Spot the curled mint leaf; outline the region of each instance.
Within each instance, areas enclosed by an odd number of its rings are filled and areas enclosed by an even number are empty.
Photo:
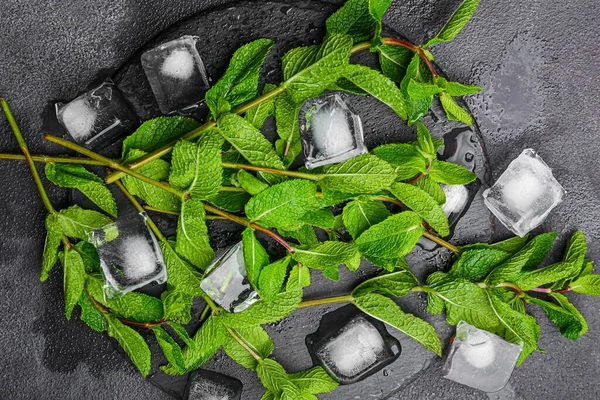
[[[443,92],[440,96],[440,100],[443,108],[446,113],[448,120],[453,120],[462,122],[467,125],[472,125],[473,121],[471,115],[462,107],[449,95]]]
[[[441,161],[434,159],[428,174],[432,180],[449,185],[465,185],[474,181],[477,179],[477,174],[467,170],[464,166],[444,161]]]
[[[258,105],[247,111],[245,115],[245,119],[249,122],[256,128],[260,130],[264,124],[265,120],[270,116],[274,114],[275,106],[275,99],[272,98]],[[263,94],[267,93],[275,89],[278,86],[271,84],[265,84],[263,90]]]
[[[458,8],[452,15],[447,23],[437,35],[423,44],[422,47],[425,48],[438,43],[451,41],[464,27],[474,14],[478,4],[478,0],[464,0]]]
[[[74,307],[78,302],[83,292],[85,284],[85,269],[82,258],[77,251],[65,248],[63,259],[64,279],[65,312],[67,320],[69,321]]]
[[[253,287],[258,288],[259,277],[263,268],[267,266],[270,263],[268,254],[264,248],[257,239],[252,228],[247,227],[242,234],[243,254],[248,280]]]
[[[57,232],[47,231],[43,254],[42,261],[42,268],[40,276],[40,281],[43,282],[47,279],[50,272],[55,265],[58,260],[58,253],[59,247],[61,243],[62,238],[62,234]]]

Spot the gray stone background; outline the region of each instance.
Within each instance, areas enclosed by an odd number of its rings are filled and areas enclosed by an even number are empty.
[[[483,86],[484,93],[468,99],[488,149],[495,179],[522,148],[534,147],[548,163],[569,194],[564,202],[537,231],[559,230],[559,248],[572,230],[583,230],[588,238],[589,257],[599,261],[600,211],[599,126],[597,112],[600,66],[600,6],[597,0],[534,0],[530,1],[498,0],[482,1],[473,20],[454,42],[435,48],[436,61],[451,79]],[[44,235],[43,222],[45,213],[25,164],[0,160],[0,184],[3,209],[0,226],[0,398],[49,399],[162,399],[168,396],[140,378],[137,372],[112,346],[106,337],[92,332],[78,320],[64,321],[60,273],[44,284],[39,283],[39,268]],[[227,1],[102,0],[58,1],[5,0],[0,6],[0,96],[8,99],[33,153],[49,152],[41,137],[43,114],[53,99],[70,99],[104,70],[115,70],[148,40],[178,20]],[[542,327],[541,346],[548,354],[536,353],[514,372],[507,395],[527,399],[600,399],[600,383],[595,374],[600,368],[598,299],[571,296],[589,322],[590,332],[575,343],[563,338],[541,312],[536,312]],[[455,0],[395,0],[384,22],[417,43],[437,32],[459,1]],[[485,399],[489,396],[440,379],[436,365],[409,382],[393,399]],[[4,118],[0,118],[0,152],[19,152]],[[66,205],[66,194],[48,185],[51,198],[59,205]],[[496,230],[498,239],[508,236],[504,229]]]

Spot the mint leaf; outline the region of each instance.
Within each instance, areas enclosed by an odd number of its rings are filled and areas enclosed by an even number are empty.
[[[216,120],[223,113],[257,97],[258,91],[258,82],[260,70],[263,63],[273,44],[272,40],[266,39],[258,39],[239,48],[232,57],[225,73],[212,87],[206,94],[206,102],[211,111],[212,118]]]
[[[80,191],[99,207],[106,212],[114,216],[117,216],[117,207],[114,199],[110,191],[105,185],[103,180],[93,173],[88,171],[81,165],[76,164],[54,163],[47,163],[45,169],[45,175],[50,181],[59,186],[65,188],[75,188]]]
[[[364,312],[394,327],[415,340],[428,350],[441,356],[441,343],[433,326],[423,320],[402,311],[400,307],[391,299],[375,293],[366,293],[355,297],[354,304]]]
[[[405,143],[395,143],[378,146],[372,151],[374,155],[385,161],[394,167],[397,175],[396,180],[407,180],[422,172],[426,172],[427,168],[427,162],[426,160],[413,144]]]
[[[262,270],[259,277],[258,286],[260,293],[265,299],[270,300],[280,293],[284,282],[291,257],[287,256],[270,264],[265,266]]]
[[[558,234],[557,232],[548,232],[536,236],[527,244],[535,249],[533,253],[527,263],[523,266],[522,271],[531,271],[535,269],[540,264],[541,264],[550,250]]]
[[[463,250],[459,258],[453,263],[450,273],[464,278],[474,282],[478,282],[488,275],[493,269],[508,259],[510,254],[502,250],[492,248],[486,245],[485,247]]]
[[[300,106],[294,103],[287,93],[283,93],[278,96],[275,101],[275,114],[277,133],[280,139],[276,141],[275,147],[278,155],[283,157],[284,166],[289,167],[303,149],[300,141],[299,118],[299,112]]]
[[[180,374],[184,374],[186,369],[185,368],[185,361],[182,354],[181,349],[175,341],[161,326],[156,326],[151,328],[152,329],[161,348],[163,353],[170,365],[177,369]]]
[[[431,83],[424,83],[413,80],[415,79],[410,79],[407,88],[407,92],[410,97],[415,100],[419,100],[428,99],[432,96],[440,93],[443,89],[436,85]]]
[[[278,394],[282,392],[286,386],[289,386],[289,379],[285,370],[279,363],[271,359],[267,358],[257,365],[256,371],[259,378],[264,387],[273,392]],[[295,399],[300,399],[300,395],[296,394]],[[299,391],[297,387],[295,391]]]
[[[477,174],[467,170],[464,166],[434,159],[428,174],[432,180],[449,185],[465,185],[474,181],[477,179]]]
[[[368,3],[369,7],[369,11],[372,17],[375,21],[375,33],[374,37],[372,41],[372,48],[376,50],[378,46],[382,44],[381,36],[382,28],[382,20],[383,16],[392,2],[392,0],[369,0]]]
[[[499,321],[495,313],[490,304],[485,290],[470,282],[457,280],[449,280],[443,279],[432,282],[428,279],[429,286],[434,290],[436,295],[444,301],[446,310],[446,316],[447,322],[451,325],[455,325],[462,320],[481,329],[486,329],[498,325]]]
[[[114,316],[110,314],[105,315],[108,325],[108,335],[116,340],[121,346],[144,377],[145,377],[149,374],[151,366],[151,353],[149,347],[140,334],[133,329],[125,325]]]
[[[578,231],[573,234],[568,242],[566,250],[563,259],[564,261],[571,262],[580,266],[583,266],[587,249],[586,241],[583,232]]]
[[[191,309],[193,297],[187,294],[173,288],[170,288],[161,294],[161,298],[163,306],[163,314],[165,320],[185,324],[189,323],[191,319]]]
[[[588,275],[580,277],[569,285],[569,289],[575,292],[592,296],[600,296],[600,275],[593,274],[595,275]]]
[[[392,45],[382,45],[377,48],[381,69],[384,75],[393,80],[394,82],[401,83],[406,73],[408,67],[411,61],[414,56],[414,52],[403,47]]]
[[[243,342],[262,358],[268,357],[272,352],[274,348],[273,342],[266,331],[261,326],[251,326],[253,327],[236,328],[235,333]],[[223,348],[227,355],[237,363],[250,370],[255,370],[258,365],[258,361],[230,335],[225,335],[225,339],[223,343]]]
[[[86,273],[90,274],[93,273],[97,273],[101,272],[99,256],[95,246],[87,242],[81,241],[74,245],[80,250],[79,252],[82,258],[85,267]]]
[[[261,226],[269,228],[272,227],[292,228],[302,225],[298,220],[308,211],[318,208],[319,205],[316,199],[316,186],[312,181],[293,179],[270,187],[249,200],[245,207],[245,211],[248,218],[254,222],[259,222]]]
[[[333,228],[335,221],[335,217],[331,209],[327,208],[321,208],[323,209],[310,210],[301,217],[301,221],[311,226],[316,226],[321,228],[325,230]]]
[[[518,251],[527,243],[529,239],[529,235],[528,234],[523,237],[516,236],[497,243],[491,244],[490,247],[497,249],[506,251],[507,253],[514,254]]]
[[[195,143],[185,140],[179,140],[175,145],[172,152],[171,165],[169,179],[169,185],[179,190],[187,190],[193,181],[195,173],[196,156],[198,149],[197,145]]]
[[[328,18],[326,22],[327,34],[346,34],[350,35],[355,43],[361,42],[366,40],[372,36],[376,27],[375,21],[371,15],[368,0],[348,0],[344,5]]]
[[[288,375],[290,380],[290,381],[296,385],[300,390],[313,394],[325,393],[333,391],[339,384],[332,378],[326,372],[321,366],[316,366],[309,369]]]
[[[48,231],[46,236],[43,254],[42,263],[42,268],[40,276],[40,281],[43,282],[47,279],[50,272],[55,265],[58,260],[58,253],[59,247],[61,243],[62,238],[62,234],[56,232]]]
[[[427,301],[426,310],[428,313],[436,315],[440,314],[444,311],[445,307],[444,301],[438,296],[436,294],[432,293],[427,293]]]
[[[107,330],[108,326],[106,319],[103,314],[92,302],[87,294],[88,293],[83,292],[77,304],[80,306],[81,310],[80,319],[88,325],[89,327],[98,332],[103,332]]]
[[[585,259],[583,264],[582,269],[580,273],[578,278],[582,278],[580,277],[591,275],[593,272],[594,265],[593,261]]]
[[[199,126],[198,122],[191,118],[179,116],[173,116],[171,117],[159,117],[144,122],[133,134],[129,136],[123,141],[122,158],[131,161],[132,155],[130,153],[132,149],[140,150],[145,153],[151,152],[181,137]],[[134,159],[143,156],[138,154]]]
[[[434,158],[437,151],[434,144],[430,133],[426,126],[420,122],[417,122],[417,140],[418,148],[424,153]]]
[[[271,98],[265,101],[249,110],[245,114],[245,119],[249,122],[256,128],[260,130],[268,116],[273,115],[274,111],[275,100]],[[263,94],[267,93],[275,89],[278,86],[271,84],[265,84],[263,90]]]
[[[568,279],[577,276],[580,270],[580,266],[572,262],[560,262],[544,268],[525,273],[518,278],[515,283],[524,291],[526,291],[540,286],[545,285],[564,279]]]
[[[214,258],[214,252],[210,246],[208,235],[208,231],[205,221],[205,212],[203,203],[199,200],[192,199],[183,202],[178,220],[177,233],[177,237],[175,247],[175,251],[182,256],[199,269],[205,269]]]
[[[438,43],[451,41],[463,28],[469,20],[470,20],[476,9],[478,4],[478,0],[464,0],[456,11],[452,15],[447,23],[437,35],[423,44],[422,47],[425,48]]]
[[[364,193],[366,194],[375,193],[387,187],[392,184],[396,176],[394,170],[389,164],[377,157],[369,154],[365,154],[350,159],[342,163],[330,165],[324,168],[324,173],[319,175],[319,183],[323,189],[333,190],[352,193]]]
[[[332,268],[337,269],[340,264],[345,264],[349,270],[354,271],[359,267],[360,261],[360,256],[356,245],[351,243],[328,241],[305,249],[295,248],[292,258],[306,267],[314,269],[325,270]]]
[[[375,292],[389,295],[397,297],[401,297],[407,294],[415,287],[419,284],[415,276],[410,271],[404,270],[377,276],[367,280],[360,284],[351,292],[354,297],[367,293]]]
[[[394,82],[378,71],[369,68],[365,66],[352,64],[345,68],[343,75],[345,78],[364,91],[390,107],[401,119],[407,120],[407,115],[406,106],[401,92]]]
[[[513,256],[492,270],[485,280],[485,283],[491,286],[494,286],[502,282],[508,282],[514,280],[522,270],[524,264],[525,266],[535,251],[535,247],[531,245],[526,245]]]
[[[268,185],[244,170],[239,170],[236,176],[238,182],[242,188],[252,195],[256,195],[269,187]]]
[[[418,82],[428,82],[432,81],[430,72],[423,66],[420,56],[418,54],[414,54],[412,59],[406,70],[404,77],[401,82],[400,87],[404,97],[406,105],[408,117],[408,125],[410,126],[422,118],[429,109],[433,100],[433,95],[420,100],[416,100],[411,97],[408,92],[408,87],[411,81],[414,80]]]
[[[449,95],[445,93],[440,94],[440,100],[443,108],[446,113],[448,120],[454,120],[462,122],[467,125],[472,125],[472,118],[470,114],[463,108]]]
[[[424,231],[421,219],[416,213],[408,211],[393,215],[363,232],[359,238],[355,240],[358,245],[359,252],[369,261],[385,258],[392,259],[403,256],[410,252]]]
[[[393,195],[413,211],[426,221],[431,227],[437,231],[440,236],[448,236],[450,232],[447,218],[443,210],[436,200],[431,197],[428,193],[415,186],[404,183],[394,183],[390,189]]]
[[[234,114],[224,114],[219,118],[218,123],[219,131],[224,138],[247,160],[252,164],[258,166],[279,169],[284,169],[283,163],[275,152],[271,144],[260,131],[242,117]]]
[[[239,211],[244,208],[244,207],[251,197],[249,193],[245,192],[237,192],[223,191],[207,199],[211,204],[226,211],[235,212]]]
[[[438,183],[433,181],[430,177],[426,175],[413,184],[431,196],[439,205],[443,205],[446,201],[446,196],[443,190]]]
[[[231,314],[227,314],[223,315],[225,325],[236,329],[242,327],[261,325],[276,322],[284,318],[296,309],[302,298],[302,291],[297,288],[295,288],[279,294],[269,300],[263,299],[258,301],[242,312]]]
[[[343,210],[342,217],[344,225],[350,234],[356,240],[364,231],[388,218],[391,214],[385,205],[379,201],[364,201],[358,200],[347,203]]]
[[[66,209],[61,210],[57,213],[49,214],[46,218],[46,228],[50,231],[70,237],[79,239],[88,240],[88,234],[101,227],[111,224],[112,220],[104,215],[96,211],[83,209],[78,206],[74,205]]]
[[[285,54],[282,60],[284,74],[284,78],[292,68],[296,74],[286,79],[282,84],[290,96],[294,103],[299,104],[312,97],[318,96],[323,92],[325,88],[337,81],[342,74],[349,61],[352,44],[352,37],[345,35],[335,34],[328,36],[316,52],[311,47],[307,54],[302,57],[296,56],[301,54],[301,50],[297,50],[292,53]],[[297,67],[290,66],[291,63],[302,65],[303,69],[297,71]]]
[[[443,88],[445,93],[451,96],[463,96],[476,93],[482,91],[481,87],[473,85],[467,85],[456,82],[445,82]],[[439,85],[439,78],[438,83]]]
[[[586,333],[588,329],[588,325],[583,317],[575,307],[570,303],[569,303],[567,298],[561,294],[552,294],[553,297],[557,295],[556,300],[560,299],[562,303],[556,304],[536,298],[531,297],[527,297],[528,302],[541,306],[550,320],[555,324],[563,336],[571,340],[575,340]],[[566,307],[562,307],[563,303]]]
[[[190,296],[198,296],[202,295],[202,291],[200,289],[200,281],[193,271],[193,267],[181,258],[173,249],[169,243],[161,241],[160,246],[163,254],[163,258],[167,269],[168,280],[169,284],[173,285],[176,289]]]
[[[282,229],[278,229],[278,231],[282,236],[289,237],[293,238],[301,244],[311,246],[319,243],[314,230],[312,226],[304,225],[298,229],[289,231]]]
[[[270,263],[268,254],[256,237],[253,228],[247,227],[242,234],[243,252],[244,260],[248,279],[251,285],[256,288],[258,287],[258,282],[262,269]]]
[[[282,70],[283,80],[287,80],[299,73],[301,71],[307,68],[318,59],[322,45],[313,45],[311,46],[298,47],[290,50],[282,57]]]
[[[64,280],[65,312],[67,320],[70,320],[71,314],[75,305],[77,304],[83,292],[85,283],[85,268],[83,262],[79,253],[66,247],[65,249],[63,258]]]
[[[308,286],[310,286],[311,280],[310,270],[300,265],[295,265],[292,269],[286,285],[286,290],[291,291]]]

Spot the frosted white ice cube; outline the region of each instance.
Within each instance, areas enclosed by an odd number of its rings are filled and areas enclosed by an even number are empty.
[[[207,370],[201,369],[191,372],[188,382],[184,399],[187,400],[240,400],[243,387],[241,382],[237,379],[222,374]]]
[[[519,236],[523,236],[543,222],[548,215],[564,198],[565,190],[554,177],[551,170],[533,149],[525,149],[516,159],[512,161],[494,185],[483,193],[485,203],[490,210],[506,227]]]
[[[341,162],[358,155],[368,153],[364,141],[362,123],[359,116],[350,110],[339,94],[330,94],[318,98],[312,99],[304,103],[300,111],[300,128],[306,167],[312,169],[323,165]]]
[[[161,111],[165,114],[176,112],[184,112],[191,109],[197,108],[199,103],[203,100],[209,85],[204,65],[196,47],[198,37],[186,35],[178,39],[164,43],[142,54],[141,63]]]
[[[139,124],[139,119],[125,98],[111,80],[107,80],[99,86],[83,94],[66,104],[56,103],[57,120],[64,127],[74,140],[89,147],[98,147],[111,144],[121,137],[133,131]]]
[[[244,310],[259,299],[258,295],[248,281],[243,253],[243,243],[239,242],[228,250],[220,257],[215,260],[211,266],[207,269],[204,277],[200,285],[202,290],[218,304],[225,309],[231,312],[240,312]]]
[[[441,206],[446,216],[448,217],[453,214],[461,213],[467,204],[469,200],[469,192],[467,188],[463,185],[448,185],[442,184],[441,187],[446,197],[446,202]]]
[[[444,366],[444,377],[451,380],[487,392],[495,392],[503,388],[509,380],[521,352],[521,346],[510,343],[492,333],[477,328],[461,320],[457,326],[456,336],[450,347]]]
[[[94,231],[89,236],[90,242],[96,246],[106,284],[105,293],[110,297],[127,293],[153,282],[164,283],[168,277],[160,248],[157,240],[146,224],[146,213],[141,213],[132,218],[118,220],[114,223]]]

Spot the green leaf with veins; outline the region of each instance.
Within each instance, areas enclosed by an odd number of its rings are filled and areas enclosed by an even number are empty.
[[[366,40],[372,36],[376,28],[376,24],[370,12],[369,5],[369,0],[347,0],[345,4],[327,19],[326,23],[327,35],[338,34],[347,34],[351,36],[355,44]]]
[[[198,122],[191,118],[179,116],[172,116],[170,117],[159,117],[146,121],[131,135],[126,138],[123,142],[122,159],[128,159],[130,162],[171,142],[181,137],[199,126]],[[143,151],[134,155],[131,151],[134,149]]]
[[[464,27],[474,14],[478,4],[478,0],[464,0],[458,8],[452,15],[447,23],[437,35],[423,44],[422,47],[425,48],[438,43],[451,41]]]
[[[571,262],[580,266],[582,266],[587,252],[587,246],[585,238],[583,232],[578,231],[573,234],[568,242],[566,250],[563,259],[564,261]]]
[[[379,201],[365,201],[358,200],[347,203],[343,210],[342,216],[344,225],[352,237],[356,240],[364,231],[388,218],[391,214],[385,205]]]
[[[495,268],[507,260],[510,256],[510,254],[502,250],[492,248],[486,245],[485,247],[463,250],[459,258],[453,263],[450,274],[464,278],[473,282],[481,281],[485,277]]]
[[[65,248],[63,259],[64,279],[65,312],[67,320],[70,320],[71,314],[75,305],[76,305],[83,292],[85,283],[85,269],[81,257],[77,251]]]
[[[392,2],[392,0],[369,0],[368,3],[370,13],[375,22],[375,33],[372,42],[371,47],[374,52],[382,43],[381,37],[382,27],[382,20],[383,16]]]
[[[100,208],[113,216],[117,216],[117,207],[114,199],[110,191],[105,185],[103,180],[95,174],[87,170],[81,165],[76,164],[54,163],[47,163],[45,169],[45,174],[48,179],[55,184],[64,188],[75,188],[79,190]]]
[[[414,54],[412,59],[406,70],[406,73],[400,84],[400,88],[403,94],[406,105],[408,117],[408,125],[410,126],[422,118],[431,106],[433,99],[433,95],[420,100],[416,100],[411,97],[408,92],[408,87],[412,79],[418,82],[431,82],[432,78],[430,72],[422,64],[422,60],[418,54]]]
[[[426,172],[427,168],[427,161],[423,155],[417,150],[416,145],[409,143],[393,143],[379,146],[372,150],[373,154],[391,165],[395,168],[396,175],[396,180],[407,180],[412,178],[418,174]]]
[[[407,93],[412,99],[417,101],[432,98],[430,97],[440,93],[443,89],[437,85],[430,83],[424,82],[419,82],[411,78],[407,87]]]
[[[264,387],[273,392],[279,394],[283,391],[285,386],[294,386],[289,380],[288,376],[284,368],[274,360],[267,358],[257,365],[256,371],[260,380]],[[299,394],[294,398],[300,399]],[[298,392],[299,389],[295,388]]]
[[[190,296],[201,296],[202,292],[200,288],[200,280],[194,272],[194,268],[187,262],[183,260],[167,242],[161,241],[160,245],[167,270],[168,282],[178,290]]]
[[[302,299],[302,290],[298,287],[290,288],[285,292],[279,294],[268,300],[264,299],[259,300],[244,311],[235,314],[229,313],[222,315],[224,321],[223,323],[229,327],[236,328],[266,324],[276,322],[284,318],[295,310]]]
[[[284,165],[288,168],[302,151],[302,146],[300,140],[299,119],[298,115],[301,106],[295,104],[287,93],[282,93],[275,99],[275,116],[277,132],[280,139],[276,141],[275,146],[278,155],[283,158]]]
[[[282,60],[285,82],[281,83],[295,104],[299,104],[312,97],[320,95],[324,89],[338,80],[349,62],[352,39],[349,35],[334,34],[328,36],[316,52],[313,47],[295,49],[285,55]],[[303,69],[298,69],[299,64]],[[295,72],[292,76],[290,71]]]
[[[46,218],[45,224],[48,231],[74,238],[88,240],[88,234],[95,230],[112,223],[111,219],[96,211],[83,209],[76,204],[66,209],[61,210],[57,213],[49,214]]]
[[[447,218],[443,210],[436,200],[426,192],[415,186],[399,182],[392,185],[390,189],[394,196],[422,218],[443,237],[449,235],[450,231]]]
[[[296,261],[303,264],[303,266],[314,269],[324,270],[336,268],[341,264],[347,265],[349,270],[354,271],[359,267],[360,261],[360,256],[356,245],[351,243],[327,241],[308,248],[308,249],[295,248],[292,258]]]
[[[548,317],[557,327],[563,336],[571,340],[575,340],[586,333],[588,330],[588,326],[584,318],[574,306],[570,303],[566,297],[560,294],[554,293],[551,296],[562,301],[557,304],[537,298],[529,297],[526,298],[528,302],[538,305],[543,309]]]
[[[481,87],[473,85],[467,85],[456,82],[448,82],[443,78],[438,78],[437,84],[441,87],[445,93],[451,96],[463,96],[476,93],[482,91]]]
[[[250,226],[242,232],[243,254],[248,280],[254,288],[258,288],[259,277],[263,268],[270,263],[269,256],[264,248],[256,238],[254,231]]]
[[[83,292],[77,304],[81,307],[80,319],[88,325],[89,327],[98,332],[103,332],[107,330],[108,326],[106,319],[103,314],[92,302],[87,294],[88,293]]]
[[[538,267],[544,260],[546,256],[550,250],[558,234],[557,232],[548,232],[535,236],[527,245],[534,248],[534,251],[525,265],[523,266],[522,271],[526,272],[531,271]],[[496,247],[497,245],[491,245]]]
[[[415,287],[419,285],[419,283],[415,276],[410,271],[404,270],[393,272],[371,278],[361,283],[351,292],[354,297],[367,293],[376,292],[397,297],[401,297],[409,293]]]
[[[594,274],[580,277],[569,285],[569,289],[575,292],[592,296],[600,296],[600,275]]]
[[[193,297],[183,292],[171,287],[170,287],[160,295],[163,305],[163,311],[164,319],[183,324],[189,323],[191,319],[191,309]]]
[[[444,311],[445,307],[444,301],[438,296],[436,294],[432,293],[427,293],[427,301],[426,310],[428,313],[436,315],[440,314]]]
[[[402,93],[395,83],[384,75],[377,71],[365,66],[352,64],[345,68],[343,75],[344,77],[370,95],[387,105],[401,118],[407,120],[407,114],[406,107]]]
[[[47,279],[50,272],[55,265],[58,260],[58,253],[59,247],[61,243],[62,238],[62,234],[57,232],[47,231],[45,242],[42,260],[42,267],[40,277],[40,281],[43,282]]]
[[[324,168],[324,173],[318,176],[320,185],[324,189],[355,193],[362,193],[366,194],[375,193],[387,187],[394,182],[396,175],[394,170],[391,165],[377,157],[369,154],[365,154],[350,159],[342,163],[330,165]]]
[[[239,211],[244,208],[244,207],[251,197],[250,193],[244,192],[239,192],[223,191],[216,194],[206,200],[217,207],[230,212],[235,212]]]
[[[260,180],[253,175],[248,172],[244,170],[239,170],[236,176],[238,182],[240,186],[244,189],[251,195],[255,195],[261,192],[269,187],[269,185]]]
[[[440,100],[443,108],[446,113],[448,120],[453,120],[462,122],[467,125],[472,125],[472,118],[470,114],[462,107],[449,95],[443,92],[440,96]]]
[[[185,363],[180,346],[176,342],[161,326],[155,326],[151,328],[156,337],[157,341],[160,346],[162,351],[170,365],[177,370],[178,373],[183,374],[186,372]]]
[[[232,57],[225,73],[211,88],[206,94],[206,102],[211,111],[212,118],[216,120],[222,113],[227,112],[232,108],[236,107],[257,97],[258,91],[258,84],[260,69],[273,44],[270,39],[258,39],[239,48]]]
[[[299,389],[307,392],[313,394],[325,393],[333,391],[339,384],[327,374],[323,367],[319,366],[315,366],[310,369],[291,374],[289,374],[289,378]]]
[[[408,67],[415,54],[412,50],[400,46],[392,45],[382,45],[377,48],[381,69],[384,75],[396,82],[401,83],[406,73]]]
[[[528,244],[507,260],[493,269],[485,280],[486,285],[494,286],[502,282],[508,282],[514,280],[521,273],[523,266],[527,264],[528,261],[536,250],[534,246]]]
[[[307,212],[319,208],[319,205],[316,199],[316,186],[312,181],[294,179],[286,181],[268,188],[252,198],[248,202],[245,207],[245,211],[248,218],[266,228],[275,227],[294,230],[294,228],[298,228],[303,224],[298,220]]]
[[[417,122],[417,139],[418,149],[422,152],[426,154],[430,158],[435,158],[436,154],[436,149],[434,144],[430,133],[426,126],[420,122]]]
[[[403,256],[410,252],[424,231],[421,219],[416,213],[408,211],[393,215],[363,232],[359,238],[355,240],[358,245],[359,252],[369,261],[383,258],[392,259]]]
[[[208,230],[206,226],[204,205],[201,200],[193,199],[182,202],[182,205],[178,221],[175,251],[196,267],[202,270],[206,268],[214,258],[214,252],[210,245],[208,235]]]
[[[258,284],[258,288],[262,297],[268,300],[270,300],[280,293],[286,276],[291,257],[287,256],[283,258],[265,266],[260,273]]]
[[[413,184],[431,196],[439,205],[443,205],[446,201],[446,196],[439,183],[433,181],[430,177],[426,175]]]
[[[392,300],[379,294],[373,293],[365,293],[355,297],[354,304],[364,312],[394,327],[413,339],[427,349],[441,356],[441,343],[434,327],[425,321],[410,314],[404,313],[398,305]]]
[[[540,286],[549,284],[560,280],[573,278],[579,274],[580,268],[576,263],[570,262],[560,262],[550,266],[522,274],[515,282],[524,292]]]
[[[108,325],[108,335],[113,338],[115,338],[144,377],[145,377],[149,374],[151,366],[151,353],[149,347],[140,334],[133,329],[125,325],[114,316],[110,314],[105,315]]]
[[[327,208],[321,208],[323,209],[311,210],[306,213],[301,217],[301,221],[311,226],[315,226],[319,227],[323,229],[332,229],[334,225],[335,221],[335,217],[331,209]]]
[[[491,244],[490,247],[497,249],[506,251],[512,255],[519,251],[529,240],[529,233],[523,237],[516,236],[497,243]]]
[[[95,246],[89,243],[84,241],[79,242],[74,245],[80,250],[79,252],[82,258],[85,267],[86,273],[90,274],[93,273],[101,273],[100,260],[97,250]]]
[[[245,119],[249,122],[256,128],[260,130],[264,124],[265,121],[269,116],[274,114],[275,99],[272,98],[265,101],[249,110],[245,114]],[[277,85],[266,83],[263,89],[263,94],[267,93],[277,88]]]
[[[249,347],[258,355],[262,358],[267,358],[273,352],[274,346],[272,341],[267,332],[261,326],[250,326],[248,327],[241,327],[234,330],[236,335]],[[223,343],[223,349],[229,357],[233,359],[237,363],[250,370],[255,370],[258,365],[258,361],[236,340],[230,334],[226,334]]]
[[[594,265],[593,261],[586,259],[583,264],[580,274],[579,273],[578,279],[582,277],[591,275],[593,273]]]
[[[428,174],[432,180],[449,185],[465,185],[474,181],[477,179],[477,174],[467,170],[464,166],[444,161],[441,161],[434,159]]]

